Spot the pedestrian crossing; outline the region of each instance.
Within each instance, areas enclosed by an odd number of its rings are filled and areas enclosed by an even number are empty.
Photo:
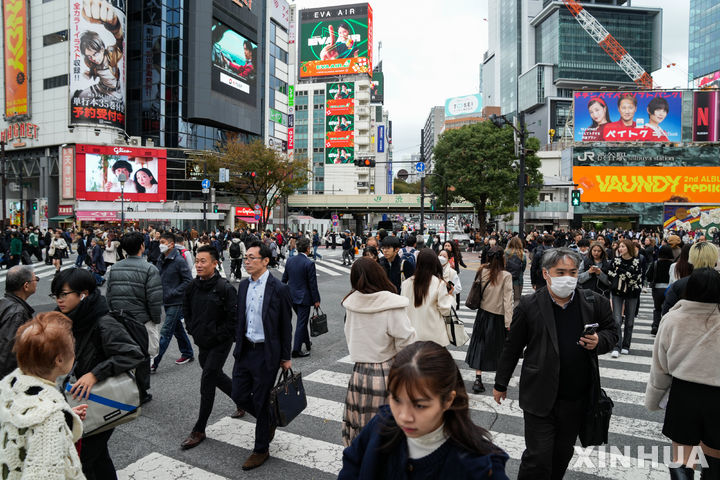
[[[670,442],[662,433],[663,412],[647,412],[644,406],[644,393],[649,375],[653,337],[649,332],[652,321],[652,299],[649,293],[642,293],[640,301],[640,312],[636,319],[630,354],[613,360],[609,355],[600,356],[600,370],[602,386],[615,405],[611,422],[608,445],[588,451],[576,450],[565,479],[655,480],[667,478],[667,466],[643,458],[641,451],[649,452],[654,447],[662,451]],[[278,430],[270,448],[270,460],[262,469],[271,472],[297,469],[303,472],[312,472],[311,478],[335,478],[342,467],[342,451],[341,428],[345,396],[353,366],[349,356],[343,356],[303,375],[308,403],[306,410],[289,426]],[[507,400],[501,406],[495,403],[490,392],[494,381],[494,372],[483,372],[483,381],[488,389],[487,393],[477,395],[469,393],[472,421],[491,431],[495,442],[511,456],[507,466],[509,478],[514,478],[525,446],[523,434],[523,413],[517,401],[520,370],[519,365],[510,382]],[[189,479],[206,479],[238,478],[235,474],[225,477],[158,453],[153,453],[118,471],[120,480],[135,480],[176,478]],[[207,437],[243,451],[238,456],[238,466],[253,447],[255,424],[251,418],[238,420],[225,417],[206,428]],[[464,363],[467,346],[458,348],[450,346],[449,350],[456,361],[469,392],[476,373]],[[471,335],[476,313],[463,307],[457,313]],[[345,274],[331,265],[336,265],[349,271],[339,260],[322,259],[315,265]],[[201,446],[190,455],[206,456],[208,452]],[[523,294],[533,292],[527,284]]]
[[[36,262],[30,265],[33,269],[36,275],[41,279],[51,277],[55,274],[55,267],[52,265],[46,265],[43,260],[42,262]],[[74,266],[75,259],[72,257],[69,259],[63,259],[63,264],[61,267],[61,271]],[[7,271],[6,269],[4,270],[0,270],[0,284],[2,284],[6,281]]]

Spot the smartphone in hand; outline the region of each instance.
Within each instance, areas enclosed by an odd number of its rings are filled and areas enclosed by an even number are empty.
[[[447,288],[448,292],[451,292],[454,287],[454,283],[452,281],[448,281],[446,287],[447,285]]]
[[[595,334],[599,325],[598,323],[593,323],[591,324],[585,324],[584,327],[581,337],[581,339],[586,336]],[[581,345],[580,341],[578,341],[578,345]]]

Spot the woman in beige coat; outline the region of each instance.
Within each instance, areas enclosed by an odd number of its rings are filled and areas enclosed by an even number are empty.
[[[514,296],[511,273],[505,271],[504,252],[501,247],[492,247],[489,251],[487,257],[488,263],[482,265],[475,276],[475,282],[480,282],[479,287],[483,291],[481,304],[476,317],[466,357],[466,363],[472,368],[476,370],[476,377],[473,387],[473,393],[481,393],[485,391],[481,376],[482,371],[496,371],[497,366],[504,343],[507,330],[509,330],[512,319]]]
[[[443,280],[442,267],[436,254],[430,249],[423,249],[418,253],[416,269],[414,275],[403,282],[401,286],[401,295],[409,299],[408,316],[417,333],[417,341],[433,341],[445,347],[450,343],[445,325],[444,316],[449,316],[455,302],[454,289]]]

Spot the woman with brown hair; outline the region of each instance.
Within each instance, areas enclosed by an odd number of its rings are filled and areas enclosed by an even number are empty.
[[[482,300],[474,323],[473,330],[466,357],[466,363],[472,368],[476,370],[476,377],[473,387],[473,393],[481,393],[485,391],[481,376],[483,371],[496,371],[501,352],[505,341],[506,331],[509,330],[512,318],[514,299],[512,280],[512,275],[505,270],[504,253],[501,247],[492,247],[488,253],[488,263],[481,265],[475,277],[475,282],[479,282]]]
[[[635,256],[636,248],[632,241],[628,239],[621,239],[618,244],[617,255],[611,263],[608,275],[611,281],[611,293],[612,309],[618,335],[618,342],[612,354],[612,358],[618,358],[620,354],[628,355],[631,343],[637,304],[642,286],[642,273],[639,258]],[[625,323],[624,332],[622,328],[623,318]]]
[[[434,342],[417,342],[405,348],[396,357],[389,375],[388,388],[390,397],[389,406],[384,406],[343,453],[343,467],[338,476],[339,480],[361,479],[365,480],[409,478],[408,471],[416,478],[449,479],[506,479],[505,466],[508,456],[492,442],[488,431],[474,424],[469,413],[469,401],[462,376],[449,351]]]
[[[408,299],[396,294],[395,286],[391,283],[382,267],[372,258],[363,256],[353,263],[350,275],[352,290],[341,302],[346,311],[346,316],[344,329],[350,355],[354,365],[347,392],[343,420],[342,434],[344,444],[348,446],[383,404],[387,403],[387,382],[391,360],[405,346],[415,341],[415,330],[412,326],[407,314]]]
[[[445,347],[450,343],[446,329],[444,317],[450,315],[454,302],[454,287],[446,283],[443,279],[443,270],[437,255],[430,249],[422,249],[418,254],[415,273],[401,284],[401,295],[409,300],[408,315],[412,324],[417,332],[417,340],[431,340]]]
[[[669,270],[669,285],[682,278],[688,277],[693,272],[693,265],[689,262],[690,250],[692,246],[691,244],[686,244],[681,249],[680,255],[675,262],[670,265]]]

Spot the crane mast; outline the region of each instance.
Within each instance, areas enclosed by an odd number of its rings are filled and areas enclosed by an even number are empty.
[[[578,22],[583,28],[596,42],[617,64],[638,86],[649,89],[653,88],[653,79],[611,34],[603,27],[601,23],[579,4],[576,0],[562,0]]]

